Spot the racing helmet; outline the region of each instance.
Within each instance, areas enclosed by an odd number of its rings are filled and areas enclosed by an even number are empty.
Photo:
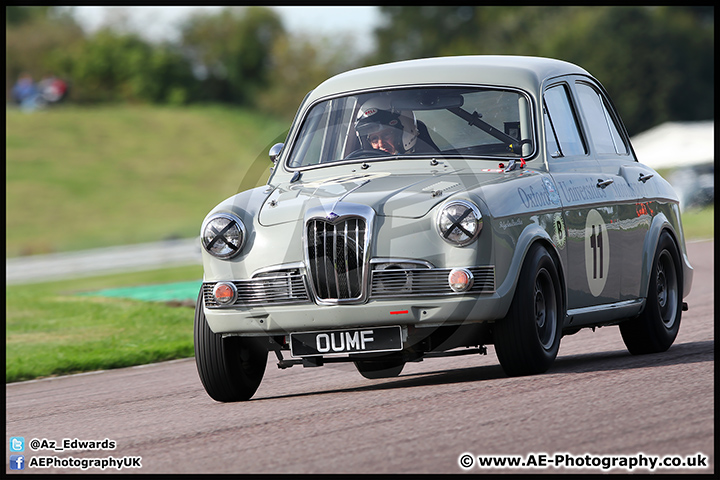
[[[415,145],[419,134],[416,117],[411,110],[399,111],[394,108],[388,97],[374,97],[363,104],[358,113],[355,124],[355,130],[362,147],[366,149],[372,148],[368,139],[369,135],[382,131],[388,128],[394,128],[398,130],[399,140],[397,147],[403,153],[411,151]]]

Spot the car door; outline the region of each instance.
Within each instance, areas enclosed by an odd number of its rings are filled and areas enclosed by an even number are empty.
[[[562,203],[564,227],[566,231],[566,274],[568,313],[571,323],[585,313],[596,312],[598,306],[618,301],[621,261],[615,250],[617,209],[607,203],[610,195],[605,185],[598,181],[600,177],[600,166],[591,151],[583,125],[574,98],[572,76],[549,85],[544,91],[543,98],[544,129],[547,148],[548,169],[554,181]]]
[[[640,290],[644,241],[651,222],[653,207],[648,201],[644,200],[647,181],[652,179],[650,169],[637,163],[632,155],[625,132],[612,105],[600,86],[589,79],[580,79],[574,82],[581,114],[588,134],[590,148],[599,165],[600,179],[607,184],[606,190],[608,194],[607,201],[617,212],[615,220],[615,239],[612,252],[620,258],[619,301],[638,299]]]

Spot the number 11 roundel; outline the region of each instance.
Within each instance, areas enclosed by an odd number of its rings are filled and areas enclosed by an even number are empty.
[[[586,221],[585,232],[585,260],[586,274],[591,294],[596,297],[601,294],[605,286],[608,275],[610,252],[609,238],[607,232],[607,228],[600,213],[593,208],[588,214]]]

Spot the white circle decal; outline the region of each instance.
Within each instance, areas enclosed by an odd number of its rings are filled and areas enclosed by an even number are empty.
[[[592,295],[596,297],[601,294],[607,281],[610,255],[609,240],[606,226],[600,213],[597,210],[593,209],[589,211],[586,221],[585,232],[585,257],[586,275]]]

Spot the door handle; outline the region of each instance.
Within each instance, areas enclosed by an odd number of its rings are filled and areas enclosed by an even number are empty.
[[[612,179],[604,180],[599,178],[596,186],[603,189],[614,182],[614,180]]]
[[[648,180],[654,176],[653,174],[643,175],[643,173],[640,173],[639,176],[638,181],[640,181],[644,183]]]

